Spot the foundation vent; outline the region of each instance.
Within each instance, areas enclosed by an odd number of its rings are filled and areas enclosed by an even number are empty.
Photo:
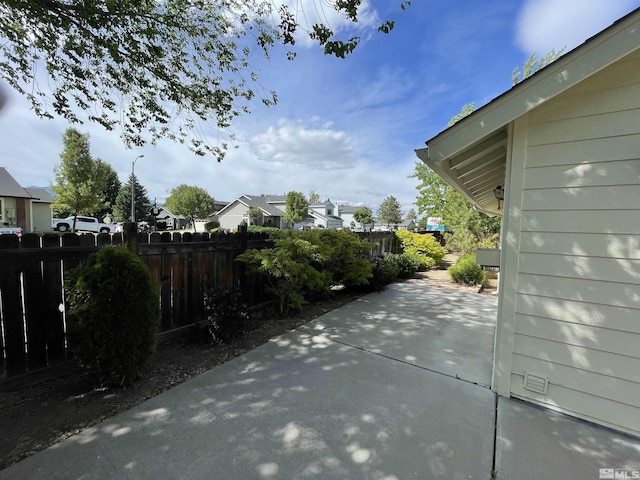
[[[531,391],[545,395],[547,394],[548,386],[548,378],[532,374],[528,372],[525,372],[524,379],[524,388]]]

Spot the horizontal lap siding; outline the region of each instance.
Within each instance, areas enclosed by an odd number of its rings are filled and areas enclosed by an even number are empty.
[[[224,211],[223,215],[219,215],[219,220],[221,228],[232,229],[237,228],[239,224],[241,224],[244,218],[243,216],[247,211],[247,207],[239,202],[236,201],[235,203],[231,205]]]
[[[616,64],[529,114],[521,210],[520,250],[518,267],[511,394],[640,435],[640,85],[640,62],[635,55]],[[549,378],[548,394],[544,395],[525,389],[523,382],[525,372]]]

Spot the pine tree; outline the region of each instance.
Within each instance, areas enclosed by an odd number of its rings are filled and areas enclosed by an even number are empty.
[[[115,202],[114,213],[116,221],[131,221],[131,191],[132,175],[129,175],[127,183],[121,186]],[[150,202],[148,197],[146,188],[139,183],[136,178],[133,178],[134,182],[134,188],[135,194],[134,199],[135,221],[150,221],[149,206]]]
[[[383,201],[378,208],[377,215],[380,221],[385,224],[389,225],[394,224],[398,224],[402,222],[402,213],[400,205],[396,198],[393,196],[387,196]]]

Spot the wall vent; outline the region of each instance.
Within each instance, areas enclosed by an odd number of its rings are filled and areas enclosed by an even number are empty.
[[[525,372],[524,377],[524,388],[531,391],[542,394],[546,395],[548,390],[548,385],[549,381],[548,378],[532,374],[528,372]]]

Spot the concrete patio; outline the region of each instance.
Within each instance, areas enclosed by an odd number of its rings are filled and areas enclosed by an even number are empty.
[[[497,298],[465,291],[427,286],[419,279],[390,286],[386,291],[369,295],[323,316],[248,353],[168,391],[120,415],[76,435],[1,472],[0,479],[386,479],[587,479],[636,477],[607,477],[610,468],[640,473],[640,440],[512,399],[498,398],[490,389]]]

